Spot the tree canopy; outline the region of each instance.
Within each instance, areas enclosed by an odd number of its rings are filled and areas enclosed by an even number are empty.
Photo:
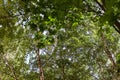
[[[0,42],[0,57],[1,55],[0,62],[0,80],[119,80],[120,78],[120,49],[119,51],[120,45],[120,10],[119,12],[120,4],[120,0],[1,0],[0,3]]]

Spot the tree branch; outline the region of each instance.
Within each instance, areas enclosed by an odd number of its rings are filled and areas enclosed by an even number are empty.
[[[36,55],[38,65],[40,77],[39,80],[44,80],[43,68],[42,68],[40,55],[39,53],[40,53],[39,49],[38,47],[36,51],[37,57]]]
[[[105,9],[104,5],[101,4],[97,1],[99,0],[95,0],[95,1],[100,7],[104,12],[105,10]]]
[[[5,56],[4,55],[3,59],[6,65],[7,65],[11,72],[14,79],[14,80],[18,80],[14,70],[13,67],[14,66],[11,66],[9,62]]]
[[[119,31],[115,25],[113,25],[114,29],[120,34],[120,29]]]
[[[116,68],[116,64],[112,56],[112,53],[110,52],[107,44],[103,33],[101,35],[102,40],[104,45],[105,51],[108,57],[112,63],[114,68],[115,66]]]
[[[119,22],[116,20],[113,25],[114,29],[120,34],[120,22]],[[101,4],[97,1],[99,0],[95,0],[95,1],[104,12],[106,11],[105,6],[105,2],[102,3],[104,4]],[[102,1],[103,1],[104,0],[102,0]],[[117,27],[117,28],[116,29],[116,27]]]

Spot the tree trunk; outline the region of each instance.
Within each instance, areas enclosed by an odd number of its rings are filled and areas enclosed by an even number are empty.
[[[42,67],[40,55],[40,51],[38,47],[36,51],[37,57],[36,55],[37,61],[37,62],[39,70],[39,80],[44,80],[43,68]]]

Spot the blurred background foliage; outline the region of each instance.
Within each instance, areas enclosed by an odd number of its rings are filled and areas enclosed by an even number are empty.
[[[120,45],[120,17],[120,13],[119,8],[120,0],[80,0],[1,0],[0,3],[0,57],[1,55],[0,62],[0,80],[39,80],[43,72],[44,76],[44,80],[120,80],[120,49],[119,51]],[[37,55],[37,48],[40,51]],[[44,69],[41,74],[41,68]],[[38,58],[40,59],[40,64],[38,59]]]

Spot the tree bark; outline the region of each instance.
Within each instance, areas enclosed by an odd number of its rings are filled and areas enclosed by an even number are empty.
[[[110,52],[107,44],[103,33],[101,34],[102,40],[104,45],[105,51],[108,57],[112,63],[114,68],[115,66],[116,68],[116,64],[112,56],[112,53]]]
[[[42,66],[41,62],[40,53],[40,51],[38,47],[36,51],[37,57],[36,55],[38,67],[39,69],[39,80],[44,80],[44,75]]]
[[[64,65],[62,65],[62,72],[63,80],[65,80],[65,76]]]

